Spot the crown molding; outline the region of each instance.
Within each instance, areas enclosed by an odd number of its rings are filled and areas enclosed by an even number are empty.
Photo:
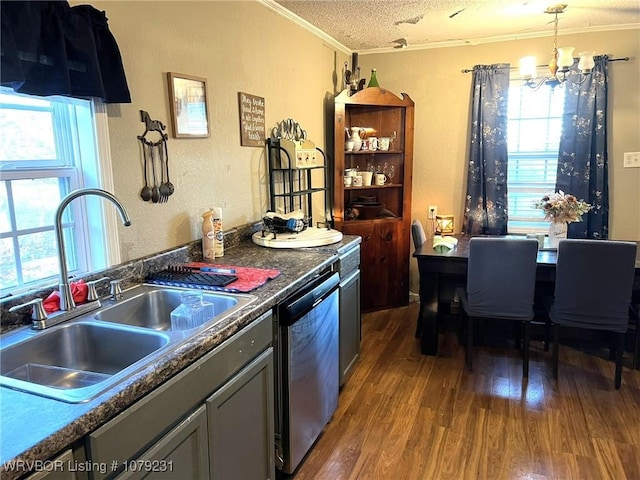
[[[284,17],[292,21],[321,39],[325,42],[346,54],[350,55],[353,51],[310,23],[285,8],[281,5],[272,0],[257,0],[257,2],[264,5]]]

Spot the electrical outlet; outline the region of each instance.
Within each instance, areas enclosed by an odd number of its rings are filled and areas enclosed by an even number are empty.
[[[640,152],[625,152],[624,155],[624,162],[623,164],[624,168],[636,168],[640,167]]]
[[[432,205],[428,207],[428,219],[435,219],[437,212],[438,207],[433,205]]]

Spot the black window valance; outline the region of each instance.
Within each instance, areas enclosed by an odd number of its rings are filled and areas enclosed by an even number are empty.
[[[105,13],[89,5],[80,5],[72,7],[65,1],[9,1],[1,0],[0,5],[1,14],[0,75],[2,85],[11,87],[14,91],[41,96],[60,95],[82,98],[97,97],[108,103],[132,103],[118,46],[109,28]]]

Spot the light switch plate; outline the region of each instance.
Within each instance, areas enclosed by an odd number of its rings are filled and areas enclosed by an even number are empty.
[[[623,164],[624,168],[640,168],[640,152],[624,152],[624,162]]]

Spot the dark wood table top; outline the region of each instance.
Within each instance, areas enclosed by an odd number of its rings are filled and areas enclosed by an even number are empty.
[[[454,249],[441,253],[433,249],[433,243],[431,238],[428,238],[424,244],[414,252],[413,256],[419,260],[422,258],[432,258],[432,257],[445,259],[448,258],[454,261],[462,261],[466,263],[469,253],[469,241],[473,236],[458,234],[453,236],[459,241]],[[537,262],[539,266],[555,266],[557,259],[557,250],[553,249],[543,249],[538,251]],[[634,242],[639,244],[636,255],[636,270],[640,270],[640,242]],[[514,235],[513,238],[521,238],[523,237]]]

